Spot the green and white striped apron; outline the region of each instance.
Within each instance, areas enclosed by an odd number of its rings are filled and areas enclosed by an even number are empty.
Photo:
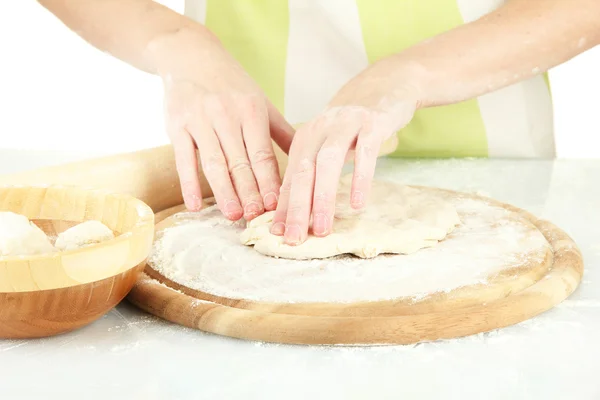
[[[401,51],[418,42],[478,18],[502,5],[503,0],[186,0],[185,14],[203,24],[213,32],[259,84],[273,103],[293,125],[304,123],[321,112],[334,94],[350,79],[376,60]],[[398,145],[392,155],[406,157],[555,157],[551,95],[546,75],[541,75],[475,99],[452,105],[419,110],[410,124],[398,133]]]

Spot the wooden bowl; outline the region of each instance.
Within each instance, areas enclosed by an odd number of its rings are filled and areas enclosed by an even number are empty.
[[[99,318],[115,306],[128,294],[145,264],[151,248],[154,234],[154,214],[146,204],[130,196],[97,190],[63,186],[0,186],[0,211],[10,211],[27,216],[51,237],[81,222],[88,220],[99,220],[115,232],[114,239],[79,249],[43,255],[12,257],[0,257],[0,338],[27,338],[51,336],[79,328]]]

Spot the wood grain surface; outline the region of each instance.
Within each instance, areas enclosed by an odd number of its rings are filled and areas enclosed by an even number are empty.
[[[127,194],[138,199],[147,204],[156,212],[178,205],[183,202],[174,157],[172,145],[167,145],[145,150],[97,158],[7,175],[0,175],[0,185],[40,185],[57,184],[106,190],[114,193]],[[203,197],[212,197],[212,191],[199,167],[201,188]],[[274,144],[275,152],[282,174],[287,164],[287,156]]]
[[[142,202],[130,196],[67,186],[50,185],[46,186],[0,186],[0,211],[9,211],[24,215],[30,219],[51,238],[80,222],[98,219],[118,235],[115,239],[74,250],[29,256],[16,256],[0,257],[0,338],[24,338],[48,336],[76,329],[100,317],[121,301],[130,290],[146,262],[152,243],[154,231],[154,215],[151,209]]]
[[[100,221],[117,234],[116,238],[95,245],[74,250],[22,257],[18,256],[0,257],[0,293],[19,292],[28,292],[61,288],[99,281],[121,273],[143,262],[147,257],[151,248],[154,232],[154,215],[149,207],[142,202],[128,195],[110,193],[102,190],[92,190],[68,186],[50,185],[48,186],[0,186],[0,211],[9,211],[23,215],[34,221],[51,236],[55,236],[61,231],[79,222],[90,220]]]
[[[406,344],[424,341],[458,337],[487,331],[511,325],[533,317],[551,308],[569,296],[579,284],[583,271],[582,257],[575,243],[561,230],[550,222],[539,220],[526,211],[485,198],[488,203],[500,205],[532,223],[546,237],[553,251],[540,265],[491,278],[489,285],[475,285],[456,289],[448,293],[436,293],[419,302],[406,298],[382,301],[347,304],[325,303],[269,303],[225,298],[185,287],[166,278],[149,266],[127,298],[139,307],[161,318],[186,326],[214,333],[243,339],[296,344]],[[183,209],[179,206],[156,215],[157,229],[163,229],[171,224],[169,216]],[[461,194],[461,196],[478,197],[473,195]]]
[[[447,302],[431,302],[439,306],[429,309],[404,308],[404,313],[381,311],[380,316],[358,312],[359,307],[342,312],[329,308],[319,314],[315,306],[310,310],[316,315],[304,315],[297,310],[274,307],[241,301],[224,304],[204,301],[171,288],[143,273],[130,293],[129,300],[150,313],[179,324],[218,334],[245,339],[299,344],[404,344],[463,336],[511,325],[530,318],[551,308],[570,295],[580,282],[583,271],[583,261],[575,243],[561,230],[549,222],[538,220],[521,210],[505,204],[508,209],[522,213],[544,234],[553,248],[552,261],[541,278],[521,290],[511,292],[492,301],[474,303],[466,302],[451,308]],[[0,176],[0,184],[35,185],[61,184],[95,188],[134,196],[151,206],[155,212],[180,204],[182,200],[171,145],[138,152],[107,157],[16,174]],[[85,285],[72,282],[72,286],[53,290],[40,287],[2,293],[0,299],[1,337],[31,337],[64,332],[93,320],[111,308],[136,275],[137,267]],[[35,282],[30,278],[14,277],[14,273],[28,275],[28,270],[21,268],[13,269],[12,265],[3,269],[11,273],[0,277],[0,281]],[[280,150],[276,149],[282,173],[288,161]],[[213,195],[201,174],[201,183],[204,198]],[[99,312],[93,300],[97,296],[107,308]],[[27,209],[28,202],[17,202],[12,206]],[[62,217],[65,224],[79,219]],[[169,215],[172,210],[157,215],[157,219]],[[45,219],[32,212],[28,217]],[[54,275],[49,268],[48,276]],[[31,314],[38,309],[40,314]],[[64,318],[56,315],[65,313]]]
[[[9,339],[37,338],[50,336],[68,332],[77,329],[94,321],[101,317],[123,300],[138,278],[145,265],[145,261],[122,273],[96,282],[56,289],[25,292],[18,292],[0,293],[0,338]]]

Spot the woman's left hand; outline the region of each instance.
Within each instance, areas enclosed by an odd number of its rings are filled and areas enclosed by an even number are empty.
[[[385,140],[409,123],[418,105],[418,89],[410,80],[411,74],[390,58],[374,64],[346,84],[336,95],[322,114],[297,130],[290,149],[288,165],[280,192],[280,196],[270,233],[284,235],[286,244],[297,245],[305,241],[308,233],[310,217],[313,216],[312,233],[316,236],[326,236],[331,233],[335,209],[336,193],[344,163],[350,151],[354,150],[354,169],[351,191],[351,206],[356,209],[363,207],[367,200],[380,147]]]

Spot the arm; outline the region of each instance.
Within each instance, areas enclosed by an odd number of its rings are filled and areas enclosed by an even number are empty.
[[[467,100],[529,78],[562,63],[600,43],[600,0],[509,0],[506,4],[490,14],[419,44],[384,60],[373,68],[410,69],[419,107],[438,106]]]
[[[295,135],[281,191],[281,198],[273,221],[272,234],[284,235],[287,244],[298,244],[306,240],[311,213],[313,218],[313,234],[320,236],[331,234],[337,186],[346,154],[355,146],[354,171],[351,192],[351,204],[355,209],[365,206],[374,174],[378,150],[384,141],[409,123],[417,109],[460,102],[501,88],[543,72],[600,43],[600,0],[508,0],[504,6],[486,16],[418,44],[400,53],[378,61],[350,81],[334,96],[327,110],[311,122],[301,127]]]
[[[162,67],[159,63],[171,56],[176,56],[185,43],[202,39],[207,45],[211,42],[216,43],[216,38],[205,27],[174,11],[160,4],[150,0],[37,0],[46,8],[55,15],[67,26],[95,47],[107,52],[141,70],[158,75]],[[170,44],[177,44],[178,49],[160,45],[166,41],[178,36],[186,39],[176,42],[172,39]]]
[[[248,220],[276,207],[280,185],[279,169],[271,138],[286,152],[293,135],[293,129],[269,101],[261,89],[245,72],[240,64],[221,45],[218,39],[202,25],[150,0],[38,0],[69,27],[93,45],[142,70],[159,75],[163,80],[165,91],[166,128],[173,146],[176,167],[185,204],[192,211],[202,207],[202,196],[207,194],[200,184],[200,163],[220,208],[227,218],[234,220],[244,217]]]

